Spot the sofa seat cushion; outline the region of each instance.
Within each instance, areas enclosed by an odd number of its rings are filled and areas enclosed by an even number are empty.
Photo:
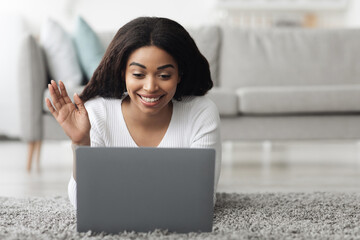
[[[234,116],[238,114],[238,98],[235,91],[230,89],[222,88],[218,87],[214,87],[208,92],[206,96],[212,100],[216,105],[218,109],[221,116]]]
[[[73,102],[73,95],[76,93],[80,95],[82,92],[85,86],[66,86],[66,88],[68,95],[71,99]],[[49,98],[51,100],[50,92],[49,92],[48,88],[44,91],[43,96],[43,100],[44,98],[43,105],[43,110],[48,113],[50,113],[50,112],[46,105],[45,98]]]
[[[241,114],[297,114],[301,113],[305,114],[324,113],[335,113],[360,112],[360,85],[335,85],[330,86],[294,86],[262,87],[252,87],[240,88],[236,90],[239,100],[238,106]]]

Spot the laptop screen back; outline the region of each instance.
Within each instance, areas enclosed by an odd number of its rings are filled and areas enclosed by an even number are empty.
[[[77,227],[79,232],[87,231],[115,233],[126,231],[146,232],[158,229],[168,229],[169,231],[182,232],[212,231],[215,153],[215,149],[189,149],[151,148],[120,148],[80,147],[76,150],[77,164],[76,168],[77,184]]]

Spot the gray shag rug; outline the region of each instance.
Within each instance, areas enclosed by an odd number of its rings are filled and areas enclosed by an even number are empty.
[[[102,233],[95,234],[91,232],[81,233],[76,232],[76,213],[66,197],[52,197],[42,198],[38,197],[24,198],[14,198],[0,197],[0,239],[360,239],[360,193],[336,193],[317,192],[313,193],[273,193],[251,194],[233,194],[221,193],[217,195],[218,199],[215,207],[213,233],[200,233],[178,234],[159,230],[147,233],[124,232],[116,235],[109,235]]]

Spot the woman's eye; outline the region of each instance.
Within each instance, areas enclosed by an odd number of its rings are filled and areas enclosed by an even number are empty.
[[[133,76],[137,78],[142,78],[144,75],[140,73],[133,73]]]
[[[167,74],[162,74],[160,75],[159,75],[161,79],[168,79],[172,76]]]

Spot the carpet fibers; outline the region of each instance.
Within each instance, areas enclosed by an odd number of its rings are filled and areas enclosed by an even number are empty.
[[[178,234],[161,230],[145,233],[125,232],[113,235],[102,233],[95,234],[90,232],[80,233],[76,232],[76,214],[66,197],[52,197],[42,198],[38,197],[24,198],[14,198],[0,197],[0,239],[360,239],[360,193],[334,193],[317,192],[313,193],[273,193],[251,194],[234,194],[220,193],[215,207],[213,233],[200,233]]]

